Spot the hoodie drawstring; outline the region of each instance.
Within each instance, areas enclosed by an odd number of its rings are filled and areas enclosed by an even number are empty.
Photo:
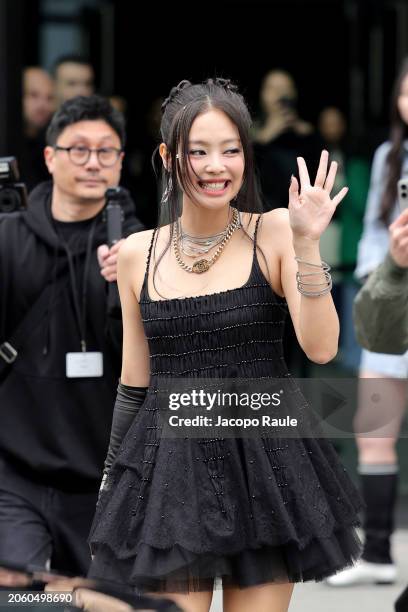
[[[85,352],[86,350],[87,302],[87,290],[89,271],[96,223],[97,219],[95,219],[92,224],[88,235],[82,285],[82,299],[80,303],[77,277],[73,260],[73,255],[66,241],[62,240],[67,255],[69,268],[72,295],[74,306],[74,310],[80,338],[80,343],[81,351]]]
[[[79,333],[81,351],[86,351],[86,324],[88,280],[94,236],[97,219],[95,219],[92,224],[87,239],[87,243],[82,286],[82,300],[79,299],[79,288],[73,258],[73,254],[68,244],[61,235],[60,238],[67,256],[72,296],[73,300],[75,316]],[[50,323],[51,319],[50,314],[54,306],[55,293],[57,281],[58,261],[59,256],[57,244],[54,248],[54,263],[52,272],[50,297],[47,310],[43,355],[48,355],[50,340]]]
[[[45,336],[43,350],[42,352],[45,357],[48,353],[50,341],[50,321],[51,319],[50,314],[52,310],[55,293],[56,281],[57,277],[58,259],[58,248],[55,244],[54,249],[53,265],[51,277],[51,288],[50,295],[47,308],[45,322]]]

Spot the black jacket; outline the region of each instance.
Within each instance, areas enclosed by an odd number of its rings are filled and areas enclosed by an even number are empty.
[[[54,285],[48,313],[31,332],[9,372],[0,382],[0,457],[28,477],[61,489],[78,491],[91,490],[98,488],[109,439],[111,420],[120,368],[121,321],[108,312],[107,299],[107,284],[101,275],[96,255],[96,248],[107,241],[103,212],[97,216],[87,285],[87,351],[103,351],[104,359],[104,375],[100,378],[65,378],[65,357],[67,352],[80,350],[80,337],[73,304],[73,295],[66,250],[55,228],[50,211],[52,182],[40,184],[31,194],[27,211],[0,216],[0,343],[9,338],[30,307],[49,282]],[[82,278],[88,235],[89,231],[69,243],[79,278]],[[135,216],[133,202],[128,198],[123,207],[125,212],[124,235],[143,229]]]

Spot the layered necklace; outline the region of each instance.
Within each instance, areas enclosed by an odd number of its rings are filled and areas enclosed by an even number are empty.
[[[180,220],[178,220],[177,232],[178,232],[180,248],[182,253],[191,257],[195,257],[206,254],[213,248],[221,243],[225,236],[228,228],[228,225],[222,232],[206,237],[193,236],[183,232]]]
[[[231,220],[223,231],[214,235],[206,237],[200,237],[192,236],[183,232],[180,220],[175,224],[173,235],[173,245],[176,259],[179,265],[186,271],[196,273],[202,273],[207,271],[215,262],[219,257],[235,230],[241,227],[240,216],[238,210],[234,208]],[[218,244],[218,248],[210,259],[203,258],[198,260],[191,266],[185,263],[182,258],[180,250],[186,255],[195,257],[206,254]]]

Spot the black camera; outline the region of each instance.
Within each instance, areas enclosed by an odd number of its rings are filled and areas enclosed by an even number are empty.
[[[25,210],[27,207],[27,192],[25,184],[19,181],[19,172],[16,157],[4,157],[0,159],[0,213],[8,213]]]

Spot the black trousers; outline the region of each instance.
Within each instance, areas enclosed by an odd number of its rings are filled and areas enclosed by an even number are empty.
[[[90,493],[71,493],[30,481],[0,458],[0,561],[26,565],[31,564],[77,575],[86,575],[91,559],[87,539],[95,510],[97,498],[97,491]]]

